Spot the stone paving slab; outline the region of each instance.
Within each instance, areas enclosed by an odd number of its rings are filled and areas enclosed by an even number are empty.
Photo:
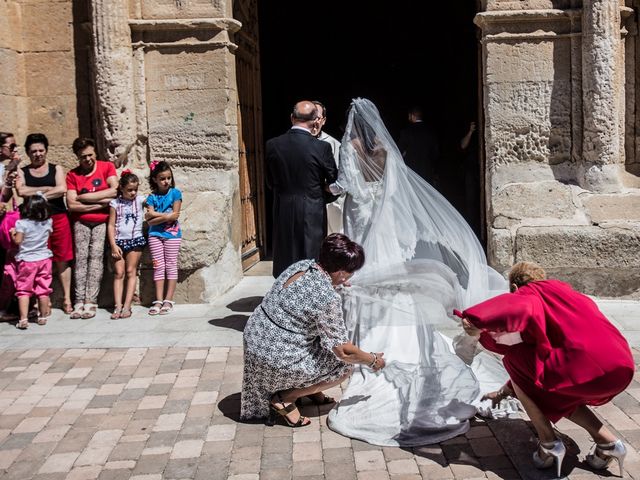
[[[0,478],[4,480],[123,479],[149,480],[198,479],[279,479],[373,480],[382,479],[552,479],[552,472],[533,469],[530,456],[536,445],[534,434],[526,418],[498,420],[473,419],[471,431],[444,443],[413,448],[379,447],[340,436],[326,427],[327,407],[306,406],[303,411],[313,419],[313,424],[301,429],[238,422],[243,350],[239,347],[158,347],[101,349],[74,348],[6,350],[0,353]],[[640,479],[640,373],[630,387],[610,404],[595,410],[626,442],[630,450],[625,464],[626,478]],[[583,461],[592,443],[583,431],[563,419],[557,426],[569,449],[562,472],[571,479],[599,478]],[[339,386],[328,393],[340,397]],[[609,469],[599,476],[611,476]],[[640,350],[633,351],[639,361]]]
[[[242,366],[242,327],[273,281],[271,277],[249,276],[213,305],[177,305],[173,315],[150,318],[143,307],[136,307],[131,319],[111,321],[104,309],[92,320],[71,320],[57,310],[48,326],[31,325],[27,332],[18,331],[10,324],[0,324],[0,479],[78,480],[269,479],[348,479],[363,480],[392,479],[552,479],[552,473],[533,469],[530,456],[535,447],[535,437],[527,418],[491,421],[476,418],[469,433],[440,444],[408,449],[379,447],[340,436],[326,427],[327,408],[305,407],[303,413],[312,417],[313,425],[300,429],[238,422]],[[640,479],[640,374],[636,373],[635,381],[611,403],[595,410],[627,443],[630,451],[625,464],[626,478]],[[592,443],[583,431],[564,419],[557,426],[569,449],[562,472],[571,479],[610,477],[615,470],[593,473],[583,461]],[[640,302],[596,299],[599,305],[635,348],[636,363],[640,362]],[[328,393],[340,397],[340,387]]]
[[[51,321],[45,326],[31,325],[27,331],[18,331],[12,323],[0,322],[0,350],[10,348],[32,349],[37,348],[77,348],[185,347],[242,346],[242,330],[249,316],[273,283],[273,278],[269,276],[246,276],[239,284],[212,304],[176,305],[172,314],[164,316],[149,316],[145,307],[135,306],[130,319],[110,320],[108,311],[100,308],[95,318],[86,320],[71,320],[59,310],[54,309]],[[622,330],[631,344],[640,348],[640,301],[594,299],[616,326]],[[459,327],[452,324],[438,326],[443,333],[453,336],[459,332]]]
[[[0,350],[10,348],[112,348],[149,347],[242,346],[242,330],[249,316],[273,282],[273,277],[255,276],[246,276],[236,287],[212,304],[202,304],[176,305],[173,312],[169,315],[148,316],[148,308],[134,305],[132,317],[127,319],[109,320],[110,312],[100,308],[95,318],[84,320],[72,320],[60,310],[54,308],[50,322],[45,326],[39,326],[33,322],[26,331],[17,330],[14,323],[0,322]]]

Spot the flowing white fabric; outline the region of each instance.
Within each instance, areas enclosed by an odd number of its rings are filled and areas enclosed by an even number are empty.
[[[345,191],[344,220],[345,233],[365,248],[366,264],[352,279],[352,287],[342,289],[346,322],[354,342],[367,351],[384,352],[387,366],[378,373],[359,366],[354,373],[341,401],[329,415],[329,427],[344,435],[379,445],[415,446],[443,441],[466,431],[469,427],[468,419],[476,414],[481,392],[497,389],[508,379],[499,359],[485,352],[475,355],[475,344],[467,342],[463,333],[457,345],[466,350],[462,356],[455,355],[452,341],[438,332],[435,325],[457,328],[452,312],[506,291],[506,282],[499,274],[487,266],[484,252],[474,233],[454,208],[433,188],[404,164],[400,152],[383,123],[376,107],[368,100],[359,98],[352,101],[345,133],[342,140],[338,182],[332,189]],[[467,358],[468,366],[460,356]]]

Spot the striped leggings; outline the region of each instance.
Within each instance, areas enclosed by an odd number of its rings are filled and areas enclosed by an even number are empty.
[[[181,242],[181,238],[166,238],[154,236],[149,236],[148,240],[154,271],[153,277],[154,281],[167,279],[170,280],[178,280],[178,258]]]

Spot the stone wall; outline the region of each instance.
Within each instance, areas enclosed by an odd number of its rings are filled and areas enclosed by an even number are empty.
[[[90,134],[90,130],[85,127],[91,124],[88,87],[89,77],[87,58],[78,53],[76,45],[81,44],[82,22],[87,19],[79,16],[71,0],[51,0],[46,2],[30,0],[3,1],[4,10],[0,22],[0,108],[3,113],[1,129],[15,132],[20,143],[29,132],[44,132],[50,140],[50,160],[69,166],[73,163],[73,155],[70,150],[70,144],[79,133]]]
[[[77,163],[69,147],[76,136],[92,136],[98,140],[100,157],[114,161],[118,167],[127,166],[143,178],[143,191],[147,191],[148,162],[152,159],[167,160],[172,164],[177,186],[183,191],[184,199],[181,218],[185,238],[179,261],[180,276],[176,299],[181,302],[210,302],[241,279],[237,115],[237,100],[233,35],[241,26],[232,17],[232,1],[212,0],[98,0],[83,1],[59,0],[18,0],[2,2],[6,12],[0,18],[0,107],[3,113],[2,129],[15,132],[20,142],[28,132],[42,131],[50,138],[49,160],[69,168]],[[149,257],[142,262],[141,292],[144,302],[154,298]],[[100,303],[111,304],[109,282],[106,277]]]
[[[127,160],[136,167],[145,169],[148,159],[167,160],[172,164],[177,185],[184,193],[181,221],[184,226],[184,238],[180,256],[180,285],[176,296],[179,301],[197,303],[213,300],[238,282],[242,276],[240,257],[240,226],[237,119],[237,99],[233,35],[241,25],[230,16],[231,4],[226,1],[184,0],[180,2],[155,0],[142,0],[130,3],[131,53],[134,59],[132,76],[137,116],[133,122],[138,151]],[[129,140],[118,140],[120,146]]]
[[[485,137],[488,247],[490,263],[503,272],[516,261],[531,260],[541,263],[552,275],[569,281],[587,293],[616,296],[640,295],[640,259],[636,253],[640,245],[640,183],[628,166],[635,163],[634,145],[638,134],[635,121],[626,116],[625,107],[635,102],[634,91],[625,93],[625,85],[634,85],[624,67],[637,71],[638,54],[625,55],[625,45],[638,40],[626,38],[635,18],[618,0],[592,1],[540,1],[518,2],[496,0],[486,2],[475,20],[482,30],[484,70]],[[634,158],[625,160],[625,152],[633,153]]]

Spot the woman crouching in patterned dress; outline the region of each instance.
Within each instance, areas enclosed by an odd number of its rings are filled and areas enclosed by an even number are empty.
[[[244,330],[244,370],[241,403],[241,420],[269,417],[268,424],[272,425],[279,414],[290,427],[308,426],[311,419],[301,416],[295,401],[305,396],[317,404],[333,403],[332,399],[321,392],[341,383],[352,373],[351,364],[364,364],[376,371],[384,367],[383,353],[364,352],[349,341],[342,311],[342,300],[335,288],[346,283],[357,269],[363,266],[365,257],[362,247],[344,235],[335,233],[328,236],[323,242],[318,260],[302,260],[293,264],[280,275],[259,306],[250,317]]]

